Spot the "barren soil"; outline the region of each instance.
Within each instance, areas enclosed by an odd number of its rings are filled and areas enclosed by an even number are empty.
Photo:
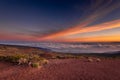
[[[120,59],[104,59],[100,62],[92,61],[94,62],[88,62],[84,59],[57,59],[53,60],[49,60],[51,61],[46,65],[45,65],[38,69],[37,68],[33,68],[22,65],[20,66],[9,63],[4,62],[0,62],[0,80],[120,80]]]

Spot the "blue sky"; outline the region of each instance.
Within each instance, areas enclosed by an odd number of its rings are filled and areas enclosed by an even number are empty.
[[[90,16],[92,15],[92,16],[100,14],[100,15],[101,16],[95,17],[96,19],[90,23],[83,27],[85,27],[100,24],[120,19],[120,5],[119,7],[120,1],[118,0],[99,0],[101,1],[95,0],[0,0],[0,39],[3,40],[32,40],[36,41],[43,37],[49,36],[49,34],[55,34],[62,31],[75,27],[75,26],[80,24]],[[117,31],[118,33],[116,34],[120,34],[119,32],[120,26],[118,26],[117,29],[114,28],[110,30],[100,31],[97,32],[96,36],[103,36],[101,35],[104,31],[104,33],[108,33],[108,35],[111,35],[111,31],[113,33]],[[78,33],[70,36],[72,37],[73,35],[73,38],[77,36],[79,38],[82,36],[89,37],[93,34],[91,32],[90,35],[86,33]],[[105,12],[105,14],[101,14],[104,12]],[[57,39],[55,38],[54,38],[52,39]],[[93,19],[90,20],[93,20],[94,18]]]

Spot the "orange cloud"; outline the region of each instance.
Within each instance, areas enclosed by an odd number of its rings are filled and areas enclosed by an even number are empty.
[[[120,34],[115,34],[113,35],[104,36],[100,36],[88,37],[81,38],[67,39],[55,40],[53,41],[60,42],[120,42]]]
[[[109,0],[108,3],[104,4],[106,5],[100,6],[100,5],[102,2],[103,1],[98,2],[100,3],[96,3],[96,6],[99,8],[96,8],[96,9],[92,14],[87,17],[83,17],[86,18],[79,24],[73,27],[60,31],[56,33],[54,33],[47,35],[44,36],[39,38],[38,40],[42,41],[47,40],[52,40],[62,38],[64,36],[73,35],[75,34],[88,32],[99,31],[103,30],[110,29],[118,27],[120,27],[120,22],[119,24],[120,20],[116,20],[100,24],[99,25],[89,26],[88,25],[92,23],[98,19],[99,19],[104,16],[106,15],[117,8],[120,7],[120,3],[117,3],[110,5],[112,2],[112,0]],[[100,7],[97,6],[98,4],[100,4],[99,5]],[[94,7],[95,7],[95,6],[91,6]]]
[[[43,40],[52,40],[61,38],[63,36],[67,36],[76,34],[80,33],[84,33],[91,32],[100,31],[110,29],[116,28],[120,27],[120,19],[119,19],[117,20],[116,20],[104,23],[96,25],[83,28],[79,29],[74,29],[74,30],[70,32],[66,31],[60,32],[59,33],[50,35],[46,37],[43,37]]]

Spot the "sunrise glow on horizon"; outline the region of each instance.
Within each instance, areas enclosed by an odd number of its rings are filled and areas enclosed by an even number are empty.
[[[99,0],[101,1],[95,0],[73,0],[67,1],[69,0],[53,1],[48,1],[50,0],[45,1],[31,0],[30,1],[24,0],[17,0],[19,1],[14,0],[8,1],[10,0],[3,0],[5,1],[0,1],[0,12],[1,10],[0,18],[1,16],[0,23],[0,40],[3,41],[1,40],[25,41],[54,42],[120,42],[120,1],[118,0]]]

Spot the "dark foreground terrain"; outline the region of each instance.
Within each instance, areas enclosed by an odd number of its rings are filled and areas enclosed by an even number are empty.
[[[0,45],[0,56],[3,57],[12,55],[12,59],[16,58],[15,57],[14,54],[22,54],[20,55],[29,54],[38,55],[38,56],[46,58],[49,62],[46,64],[39,67],[41,68],[34,68],[30,66],[26,65],[19,65],[13,62],[11,62],[4,60],[4,58],[1,58],[0,65],[0,80],[120,80],[120,62],[119,53],[118,51],[116,55],[112,54],[102,54],[97,55],[93,54],[85,55],[86,54],[76,55],[78,56],[74,55],[62,54],[53,53],[46,51],[45,51],[42,49],[28,47],[12,46]],[[5,59],[8,58],[9,60],[9,57],[6,57],[5,58]]]
[[[113,59],[115,60],[109,59],[104,59],[100,62],[92,61],[94,62],[88,62],[84,59],[53,59],[55,60],[50,60],[50,62],[46,65],[45,65],[38,69],[39,68],[34,68],[23,66],[25,65],[20,66],[6,63],[0,62],[0,80],[120,80],[120,59]]]

